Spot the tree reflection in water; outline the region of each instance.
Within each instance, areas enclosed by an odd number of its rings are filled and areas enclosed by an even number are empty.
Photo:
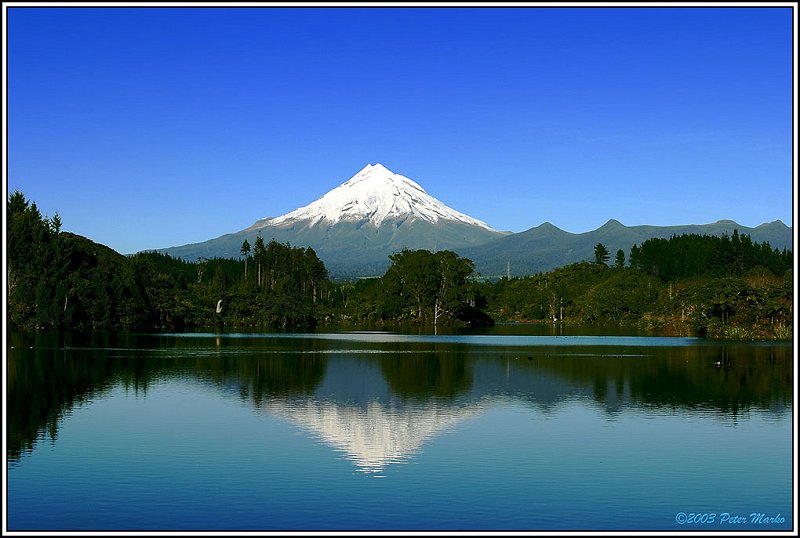
[[[56,440],[59,424],[72,407],[89,401],[119,385],[145,395],[152,383],[187,376],[199,379],[268,413],[286,417],[347,455],[360,469],[377,473],[388,463],[404,461],[430,437],[460,421],[481,413],[487,402],[497,398],[511,398],[545,412],[576,396],[591,399],[611,414],[630,406],[712,412],[721,420],[735,420],[753,408],[779,414],[792,411],[792,347],[779,344],[724,344],[665,347],[619,347],[543,346],[531,348],[468,345],[455,343],[348,342],[309,337],[288,338],[195,336],[102,334],[85,335],[11,332],[8,336],[7,391],[7,432],[9,461],[16,461],[44,435]]]

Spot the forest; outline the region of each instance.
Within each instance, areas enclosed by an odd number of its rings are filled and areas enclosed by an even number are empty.
[[[617,250],[613,259],[603,244],[596,244],[594,258],[536,275],[488,281],[475,273],[473,262],[450,251],[402,250],[390,256],[390,265],[384,276],[333,283],[314,250],[257,238],[253,245],[243,242],[239,259],[203,259],[192,263],[152,251],[125,256],[81,236],[62,231],[61,218],[43,216],[35,204],[18,191],[9,196],[7,216],[7,327],[20,329],[127,330],[185,329],[211,327],[295,328],[322,325],[363,327],[408,324],[424,326],[489,326],[496,322],[535,321],[547,323],[624,324],[666,335],[691,335],[738,339],[791,339],[793,330],[793,256],[791,251],[772,249],[768,243],[753,243],[747,235],[704,236],[688,234],[665,239],[649,239],[626,253]]]

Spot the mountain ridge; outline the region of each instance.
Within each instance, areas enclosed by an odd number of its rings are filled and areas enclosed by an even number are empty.
[[[595,245],[601,243],[607,248],[613,258],[618,250],[622,250],[627,260],[632,246],[653,238],[669,238],[674,235],[692,234],[720,236],[724,234],[732,235],[734,231],[748,235],[756,243],[768,243],[774,248],[792,250],[792,229],[779,220],[752,227],[743,226],[732,220],[720,220],[706,224],[692,224],[665,226],[645,225],[626,226],[615,219],[611,219],[597,229],[580,233],[567,232],[548,223],[492,241],[486,245],[456,249],[457,254],[473,260],[477,272],[488,278],[506,276],[522,276],[546,271],[572,263],[593,259]]]

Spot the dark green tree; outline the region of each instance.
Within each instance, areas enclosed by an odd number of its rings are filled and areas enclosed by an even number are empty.
[[[57,211],[50,220],[51,231],[56,235],[60,233],[62,225],[61,219]]]
[[[323,262],[317,256],[315,251],[311,247],[307,247],[303,254],[303,268],[304,278],[307,283],[308,289],[307,293],[311,294],[312,304],[317,304],[318,300],[325,298],[327,294],[328,273]]]
[[[467,280],[472,274],[474,270],[472,261],[461,257],[450,251],[441,251],[434,254],[426,250],[404,250],[390,256],[391,265],[382,279],[388,295],[393,295],[401,299],[400,305],[414,320],[431,322],[436,326],[443,317],[453,319],[457,317],[458,308],[466,302],[472,289]]]
[[[246,281],[247,275],[247,264],[251,248],[250,244],[245,237],[241,247],[240,252],[244,258],[245,262],[244,273],[244,278]]]
[[[258,269],[257,278],[257,284],[260,288],[262,284],[262,265],[264,264],[266,255],[266,250],[265,245],[263,239],[260,234],[259,234],[255,240],[253,252],[254,252],[254,260],[256,263]]]
[[[602,243],[598,243],[594,248],[594,258],[593,263],[597,265],[606,265],[610,257],[610,254],[607,248]]]
[[[424,250],[411,250],[405,249],[390,256],[391,264],[384,275],[383,280],[388,294],[399,296],[403,307],[407,310],[411,317],[417,320],[423,320],[427,309],[429,299],[433,298],[436,288],[435,264],[431,252]]]
[[[622,269],[624,267],[625,263],[625,254],[623,250],[619,249],[616,254],[615,263],[614,267],[618,269]]]
[[[434,327],[438,324],[439,319],[444,315],[452,318],[456,316],[456,309],[464,303],[470,290],[467,286],[467,280],[475,270],[472,260],[460,257],[452,251],[444,250],[434,254],[438,284],[434,301]]]

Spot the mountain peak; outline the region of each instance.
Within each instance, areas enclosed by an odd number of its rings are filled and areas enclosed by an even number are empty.
[[[372,164],[367,163],[359,172],[356,173],[355,177],[374,171],[386,173],[392,173],[387,168],[380,163]]]
[[[362,170],[362,171],[371,170],[376,170],[391,173],[393,173],[385,167],[385,166],[380,163],[377,163],[373,165],[371,164],[367,164]]]
[[[362,184],[362,190],[371,191],[371,194],[379,194],[386,195],[389,190],[393,196],[397,186],[404,185],[412,189],[425,193],[424,189],[414,181],[400,174],[396,174],[381,164],[377,163],[374,165],[368,164],[348,180],[338,187],[325,195],[327,196],[341,188],[347,186],[352,187],[358,184]],[[350,193],[357,196],[365,194],[364,192],[356,191]]]
[[[489,225],[450,208],[429,194],[418,184],[409,178],[393,172],[381,164],[366,165],[352,177],[317,200],[308,205],[281,216],[260,221],[260,225],[278,225],[286,223],[304,221],[313,226],[318,223],[334,224],[343,221],[370,223],[377,227],[386,221],[424,220],[433,223],[443,220],[460,222],[478,226],[493,231]]]

